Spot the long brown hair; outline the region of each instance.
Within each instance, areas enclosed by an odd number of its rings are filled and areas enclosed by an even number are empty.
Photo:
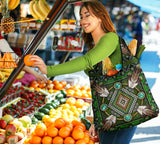
[[[94,0],[89,1],[89,0],[85,2],[83,2],[83,4],[81,6],[80,12],[81,14],[81,10],[84,6],[88,11],[91,10],[91,11],[96,17],[100,18],[102,22],[101,26],[104,32],[115,32],[116,34],[116,30],[114,26],[106,9],[102,3],[98,1]],[[91,35],[91,33],[85,33],[85,31],[83,31],[82,36],[84,41],[87,46],[88,46],[89,50],[93,48],[93,39]]]

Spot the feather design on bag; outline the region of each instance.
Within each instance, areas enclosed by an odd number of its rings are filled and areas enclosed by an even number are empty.
[[[128,85],[130,88],[134,88],[140,83],[141,79],[141,77],[139,77],[139,75],[141,72],[141,70],[140,65],[137,65],[134,70],[132,74],[129,73],[128,76]]]
[[[142,117],[151,116],[149,117],[154,117],[158,116],[158,113],[157,112],[152,110],[153,107],[149,105],[145,106],[139,106],[137,110],[142,116]]]
[[[98,84],[94,83],[93,88],[94,90],[95,88],[95,90],[98,94],[98,96],[102,97],[106,97],[110,94],[109,93],[106,87],[104,86],[99,86]]]
[[[110,116],[106,118],[103,122],[104,124],[102,128],[104,131],[108,131],[110,128],[115,126],[116,122],[116,116],[110,115]]]
[[[130,57],[131,54],[128,49],[123,45],[125,44],[121,44],[121,46],[122,54],[129,55]]]

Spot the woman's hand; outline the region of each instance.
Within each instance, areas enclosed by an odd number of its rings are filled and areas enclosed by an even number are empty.
[[[44,75],[37,73],[33,76],[35,76],[36,80],[41,82],[42,83],[47,83],[48,80],[47,77],[44,76]]]
[[[40,71],[44,74],[47,74],[47,67],[43,60],[41,60],[43,59],[36,55],[31,55],[30,58],[31,61],[35,61],[34,62],[32,66],[33,67],[38,67]]]
[[[89,129],[89,135],[94,138],[98,137],[97,136],[97,135],[94,124],[93,123]]]

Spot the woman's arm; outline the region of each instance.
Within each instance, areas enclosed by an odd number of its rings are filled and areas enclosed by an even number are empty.
[[[47,75],[48,77],[53,76],[64,74],[72,73],[75,72],[87,69],[87,68],[91,68],[96,64],[103,60],[107,57],[111,55],[116,49],[118,46],[119,48],[119,38],[117,34],[110,32],[112,33],[105,34],[100,40],[94,48],[88,52],[83,56],[81,56],[70,61],[68,61],[64,63],[52,66],[47,66]]]

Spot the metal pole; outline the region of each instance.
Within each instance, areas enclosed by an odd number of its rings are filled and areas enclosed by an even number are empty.
[[[28,45],[26,50],[21,57],[17,65],[17,68],[14,69],[6,81],[3,85],[0,90],[0,101],[6,93],[9,88],[15,80],[18,75],[21,71],[25,65],[24,64],[24,57],[28,54],[34,54],[37,50],[39,45],[44,38],[55,23],[59,17],[65,9],[66,8],[68,4],[82,1],[86,1],[84,0],[57,0],[48,15],[41,27],[37,32],[32,40],[29,45]]]
[[[67,0],[57,0],[47,17],[46,19],[39,30],[37,32],[32,40],[28,46],[26,50],[19,61],[17,65],[17,68],[14,69],[6,81],[3,85],[0,90],[0,100],[1,100],[9,88],[15,80],[18,75],[25,65],[24,64],[24,57],[28,54],[34,54],[38,48],[39,45],[44,38],[47,34],[48,32],[52,27],[66,7],[68,3],[67,4]]]

